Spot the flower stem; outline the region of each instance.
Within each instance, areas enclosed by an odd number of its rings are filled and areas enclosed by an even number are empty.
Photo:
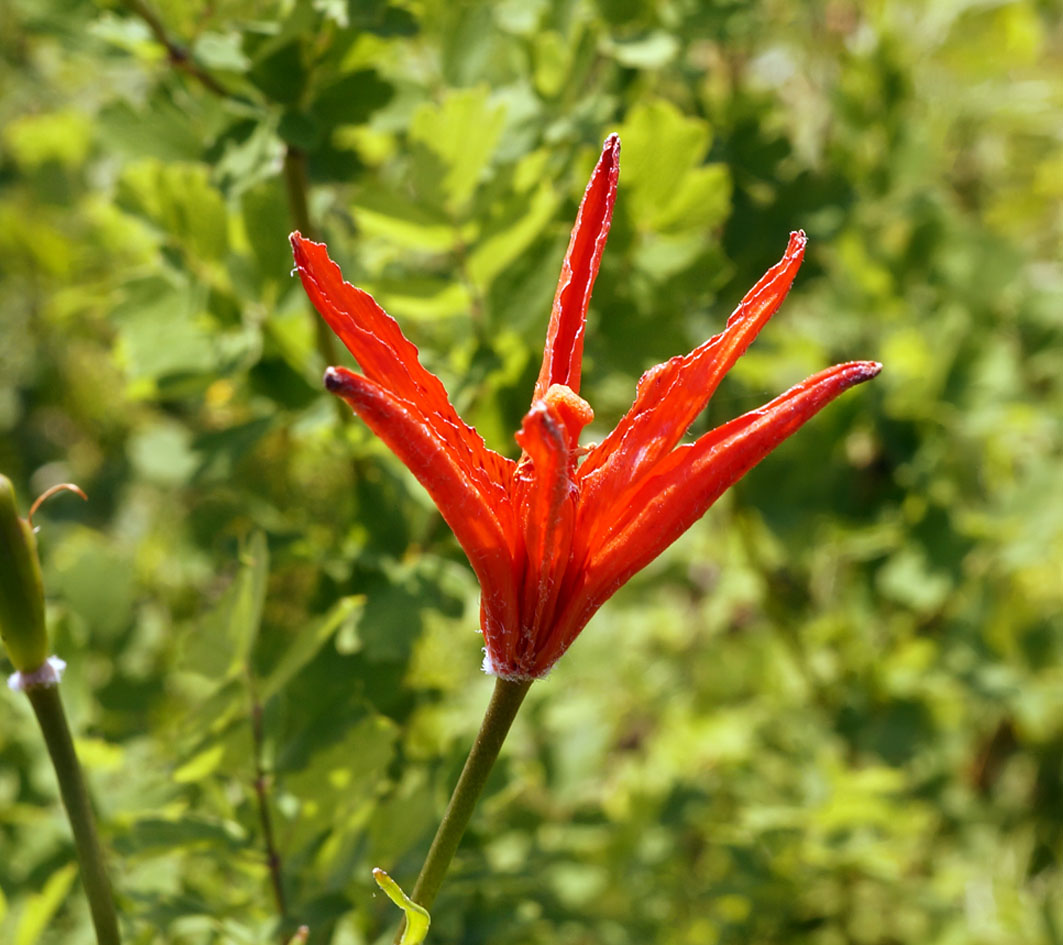
[[[533,680],[509,680],[498,678],[482,723],[416,882],[410,897],[416,903],[426,909],[431,908],[508,732]],[[395,938],[396,944],[401,940],[405,918]]]
[[[263,758],[264,739],[263,728],[263,707],[258,698],[252,671],[248,665],[246,674],[250,703],[250,719],[253,751],[254,777],[254,786],[259,813],[267,862],[275,903],[282,926],[287,917],[287,905],[284,889],[281,857],[275,842],[269,795],[270,779],[265,769]]]
[[[57,685],[30,687],[27,694],[40,725],[56,773],[61,795],[72,829],[83,882],[88,900],[99,945],[119,945],[120,937],[112,893],[96,831],[94,817],[82,771],[76,753]]]
[[[296,229],[307,239],[317,239],[317,234],[309,213],[309,191],[307,161],[305,153],[289,143],[286,148],[283,164],[283,173],[291,218]],[[318,351],[327,366],[337,363],[337,358],[332,334],[326,322],[311,309],[310,313],[314,324],[315,338]],[[346,412],[341,409],[340,413],[345,416]]]

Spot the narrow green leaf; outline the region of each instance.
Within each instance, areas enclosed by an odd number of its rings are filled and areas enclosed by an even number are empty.
[[[335,604],[323,618],[294,637],[292,643],[260,687],[258,696],[264,702],[280,691],[312,660],[338,629],[357,620],[365,601],[364,595],[345,597]]]
[[[242,670],[248,663],[260,626],[269,571],[269,559],[268,546],[264,533],[256,530],[241,553],[242,568],[232,592],[228,621],[229,636],[232,643],[232,672]]]
[[[527,198],[507,203],[507,217],[501,229],[487,234],[471,253],[468,262],[469,277],[483,290],[487,288],[497,275],[518,258],[544,229],[553,216],[557,201],[552,188],[544,182]]]
[[[421,906],[411,900],[396,882],[382,868],[374,868],[373,875],[376,882],[389,898],[406,914],[406,925],[399,945],[420,945],[426,938],[431,920],[429,912]]]
[[[66,897],[78,873],[77,863],[69,863],[52,874],[45,883],[41,891],[30,898],[21,915],[15,937],[14,945],[35,945]]]

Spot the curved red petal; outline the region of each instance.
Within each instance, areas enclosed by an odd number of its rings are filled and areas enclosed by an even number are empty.
[[[566,648],[598,607],[635,573],[642,569],[699,519],[719,496],[827,404],[849,388],[877,376],[882,366],[875,362],[854,362],[838,365],[810,377],[767,404],[705,434],[694,443],[679,447],[658,463],[650,475],[612,499],[608,520],[588,521],[581,510],[578,530],[595,536],[571,589],[566,588],[566,609],[558,618],[556,630]]]
[[[591,451],[580,470],[580,479],[592,489],[600,485],[593,481],[600,478],[602,490],[609,492],[616,480],[628,481],[639,476],[676,445],[709,401],[724,376],[749,346],[786,297],[802,262],[807,240],[802,230],[791,233],[785,255],[749,291],[729,318],[723,331],[684,356],[675,357],[648,370],[640,379],[634,404],[607,438]]]
[[[439,379],[420,364],[417,347],[406,338],[396,321],[385,312],[369,294],[344,281],[339,266],[329,258],[325,244],[309,241],[296,232],[290,236],[298,272],[310,300],[358,362],[368,379],[385,388],[420,412],[438,437],[448,445],[467,473],[485,491],[489,482],[497,482],[512,474],[512,461],[487,448],[480,436],[460,419]]]
[[[533,400],[541,399],[552,384],[563,384],[578,394],[580,382],[584,333],[587,308],[610,228],[619,174],[620,139],[615,133],[606,138],[599,160],[592,174],[581,203],[562,267],[547,334],[543,363],[535,388]]]
[[[407,467],[425,488],[459,541],[480,581],[483,608],[506,625],[516,625],[518,614],[511,506],[505,482],[496,482],[487,495],[472,482],[450,448],[423,419],[416,408],[375,382],[343,368],[331,367],[325,372],[325,385],[329,391],[342,397],[358,415]]]

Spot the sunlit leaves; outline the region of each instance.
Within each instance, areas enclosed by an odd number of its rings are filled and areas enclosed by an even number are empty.
[[[265,765],[294,926],[314,917],[309,945],[379,940],[399,915],[370,881],[376,863],[412,877],[482,709],[474,584],[452,539],[396,465],[322,394],[313,322],[293,279],[285,238],[294,226],[282,165],[289,144],[305,153],[311,219],[357,282],[377,291],[495,448],[513,450],[578,193],[605,134],[620,131],[624,152],[617,213],[595,298],[588,387],[604,426],[626,409],[640,369],[714,332],[793,227],[809,229],[811,254],[777,327],[710,404],[708,420],[727,420],[818,365],[862,354],[887,363],[876,389],[828,414],[738,488],[689,539],[605,610],[528,704],[433,917],[439,942],[793,942],[1039,942],[1063,923],[1060,870],[1060,508],[1061,330],[1058,16],[1047,3],[820,5],[508,2],[153,2],[175,42],[219,83],[221,96],[170,57],[128,4],[19,0],[0,9],[0,464],[26,495],[76,473],[92,505],[46,510],[38,540],[75,731],[121,751],[121,767],[89,771],[135,943],[279,942],[255,797],[250,693],[236,663],[251,662],[263,711]],[[22,706],[0,698],[0,827],[1,941],[64,945],[90,936],[49,772]],[[269,578],[249,549],[256,530],[268,536]]]
[[[203,259],[217,259],[227,248],[227,217],[221,196],[209,181],[207,168],[203,165],[168,163],[152,160],[145,160],[128,166],[120,182],[119,198],[129,210],[142,216],[154,226],[162,239],[172,239]]]
[[[57,112],[23,116],[7,124],[0,135],[4,147],[9,150],[17,163],[30,170],[50,161],[72,167],[78,166],[86,157],[91,141],[91,124],[87,116],[71,109]]]
[[[426,167],[425,173],[440,174],[446,209],[457,216],[462,213],[473,193],[498,143],[504,123],[504,108],[491,103],[488,89],[482,85],[474,88],[449,91],[440,106],[424,103],[413,114],[410,126],[410,138],[425,147],[440,163],[434,172]]]
[[[711,128],[704,120],[683,115],[674,105],[666,101],[657,101],[634,106],[619,130],[624,150],[625,198],[631,202],[626,211],[639,228],[666,232],[707,227],[722,222],[730,207],[729,173],[723,164],[704,164],[712,137]]]

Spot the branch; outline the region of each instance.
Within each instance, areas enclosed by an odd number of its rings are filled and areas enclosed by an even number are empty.
[[[194,61],[189,51],[170,36],[158,15],[142,0],[124,0],[126,7],[144,21],[159,44],[165,48],[171,65],[195,79],[215,95],[226,98],[232,97],[231,93],[213,76]]]

